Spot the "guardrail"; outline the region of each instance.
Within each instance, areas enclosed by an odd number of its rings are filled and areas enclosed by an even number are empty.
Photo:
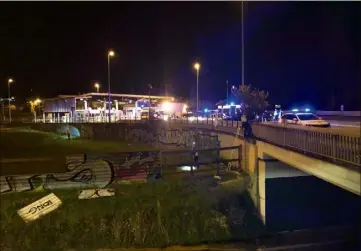
[[[354,165],[361,166],[361,157],[360,150],[361,138],[357,136],[342,135],[331,133],[322,132],[318,130],[309,130],[287,126],[287,127],[259,124],[253,124],[252,129],[253,135],[258,139],[284,147],[298,150],[304,153],[318,156],[329,159],[333,162],[340,162]]]
[[[360,151],[361,139],[359,135],[348,135],[330,131],[326,131],[327,129],[322,128],[302,127],[289,125],[285,126],[277,124],[268,123],[264,124],[260,123],[252,123],[252,134],[259,140],[265,141],[280,146],[300,151],[303,153],[326,159],[332,162],[340,162],[346,164],[350,164],[354,166],[361,166],[361,156]],[[216,120],[210,118],[198,119],[191,119],[171,119],[165,122],[183,125],[192,125],[200,128],[215,129],[229,133],[235,133],[237,128],[242,126],[241,121],[221,120],[222,119]],[[147,123],[149,120],[141,120],[120,120],[115,123]],[[243,129],[241,133],[243,135]],[[82,121],[77,122],[82,123]]]

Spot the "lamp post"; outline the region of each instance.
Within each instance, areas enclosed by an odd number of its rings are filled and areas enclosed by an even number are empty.
[[[197,74],[197,79],[196,77],[197,81],[196,94],[196,106],[197,112],[196,110],[197,122],[198,125],[198,119],[199,103],[199,73],[200,65],[197,61],[194,65],[195,70],[196,68]]]
[[[9,121],[11,124],[11,109],[10,104],[11,100],[10,91],[10,84],[14,82],[13,79],[9,78],[8,81],[8,103],[9,117]]]
[[[242,65],[242,70],[241,68],[242,74],[242,87],[244,84],[244,79],[245,81],[244,74],[244,13],[243,0],[242,0],[241,5],[241,42],[242,58],[241,57]]]
[[[110,50],[108,53],[108,119],[110,124],[111,120],[111,109],[110,92],[110,58],[114,56],[115,55],[114,51]]]
[[[100,86],[98,82],[97,81],[94,85],[95,89],[96,87],[97,93],[99,93],[99,90]]]

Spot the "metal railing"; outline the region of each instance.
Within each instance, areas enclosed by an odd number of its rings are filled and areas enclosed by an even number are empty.
[[[333,162],[337,162],[359,166],[361,166],[361,139],[359,135],[348,135],[338,132],[333,132],[323,128],[302,127],[289,125],[285,126],[278,124],[264,123],[252,123],[252,130],[253,136],[259,140],[263,141],[283,147],[299,151],[305,154],[309,154]],[[235,133],[237,128],[242,126],[242,122],[238,121],[207,118],[198,119],[196,118],[180,118],[178,119],[170,119],[162,123],[196,126],[200,128],[214,129],[228,133]],[[147,123],[149,120],[134,120],[121,119],[114,123]],[[82,120],[77,122],[84,123]]]
[[[333,162],[340,162],[357,166],[361,166],[361,157],[360,148],[361,140],[360,136],[342,135],[330,132],[323,132],[320,130],[309,130],[301,128],[297,128],[290,126],[284,127],[265,124],[253,124],[252,129],[253,135],[258,139],[281,146],[281,147],[294,149],[300,151],[305,154],[309,154],[325,158]]]

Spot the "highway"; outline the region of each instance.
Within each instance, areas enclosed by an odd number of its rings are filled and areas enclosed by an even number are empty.
[[[335,120],[329,120],[329,122],[332,126],[345,127],[355,127],[360,129],[360,121],[351,121]]]

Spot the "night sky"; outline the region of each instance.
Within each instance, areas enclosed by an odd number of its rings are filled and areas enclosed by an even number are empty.
[[[93,84],[95,80],[101,83],[101,91],[106,92],[107,80],[107,50],[111,48],[118,54],[111,62],[111,79],[112,93],[148,93],[148,84],[153,84],[153,94],[164,94],[166,88],[176,96],[194,98],[196,81],[192,63],[198,59],[202,65],[200,76],[200,99],[214,102],[226,97],[226,80],[232,85],[239,85],[241,81],[241,2],[142,2],[0,2],[0,97],[7,96],[7,77],[12,77],[17,81],[12,87],[12,94],[19,100],[29,96],[50,97],[60,94],[76,94],[94,91]],[[318,109],[338,109],[341,103],[345,105],[345,110],[355,109],[360,111],[361,88],[361,2],[330,3],[322,2],[248,2],[244,4],[245,42],[245,83],[270,91],[270,103],[279,103],[286,107],[302,104],[309,104]]]

